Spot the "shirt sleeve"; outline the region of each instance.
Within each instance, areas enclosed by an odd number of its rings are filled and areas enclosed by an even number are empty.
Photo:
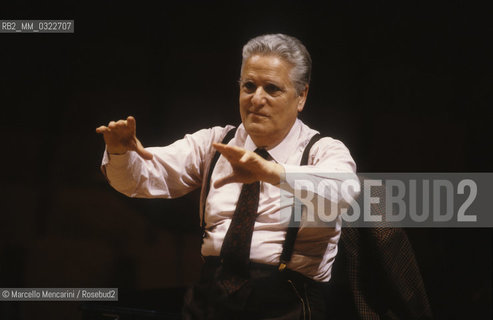
[[[310,151],[308,165],[304,166],[290,165],[283,165],[286,173],[285,180],[281,182],[281,189],[294,196],[304,204],[311,203],[317,205],[320,201],[319,197],[322,197],[321,201],[336,203],[340,205],[345,205],[351,202],[359,193],[360,186],[358,178],[356,174],[356,165],[345,145],[341,141],[327,137],[321,139],[315,143]]]
[[[132,150],[120,155],[109,155],[105,149],[102,161],[101,169],[111,186],[120,192],[130,197],[149,198],[173,198],[181,196],[201,186],[206,158],[213,152],[212,143],[221,140],[228,128],[216,127],[208,129],[204,129],[191,134],[187,134],[184,138],[164,147],[150,147],[145,149],[153,154],[153,160],[145,160]]]

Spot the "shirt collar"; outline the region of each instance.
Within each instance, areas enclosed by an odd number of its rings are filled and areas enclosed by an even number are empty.
[[[267,150],[270,155],[276,162],[281,163],[285,163],[288,159],[289,155],[293,154],[298,148],[297,137],[299,136],[300,128],[300,120],[296,119],[288,134],[278,145],[271,149]],[[248,134],[245,143],[245,149],[250,151],[254,151],[257,147],[249,135]]]

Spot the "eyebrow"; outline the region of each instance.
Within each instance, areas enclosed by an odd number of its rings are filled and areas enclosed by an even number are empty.
[[[285,85],[280,83],[276,81],[274,81],[270,79],[269,79],[266,81],[268,85],[269,84],[274,85],[282,89],[286,86]],[[255,81],[249,77],[243,78],[240,77],[238,80],[238,82],[240,85],[244,83],[245,82],[250,82],[248,81],[255,83]]]

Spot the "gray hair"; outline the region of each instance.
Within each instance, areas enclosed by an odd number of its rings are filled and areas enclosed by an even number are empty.
[[[244,45],[242,53],[242,62],[241,71],[247,59],[256,54],[265,55],[276,55],[284,59],[293,65],[290,75],[290,78],[296,90],[298,95],[305,89],[305,85],[309,85],[311,74],[312,61],[309,53],[301,41],[294,37],[283,34],[268,34],[264,35],[258,36],[248,41],[248,43]]]

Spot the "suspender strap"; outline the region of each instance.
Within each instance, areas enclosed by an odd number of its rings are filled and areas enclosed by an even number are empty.
[[[294,215],[295,208],[298,204],[296,198],[294,198],[293,209],[292,209],[290,225],[286,233],[286,237],[283,246],[283,250],[280,259],[279,270],[282,271],[286,268],[287,263],[291,260],[295,242],[299,228],[300,223],[294,221]],[[315,134],[311,139],[305,148],[300,162],[300,166],[304,166],[308,165],[308,159],[310,151],[314,143],[315,143],[321,138],[320,134]]]
[[[300,162],[300,166],[304,165],[304,166],[308,165],[308,159],[310,151],[312,147],[317,141],[321,139],[321,135],[317,133],[313,136],[312,137],[307,145],[304,150],[301,161]]]
[[[220,152],[216,151],[211,161],[205,187],[205,194],[204,203],[202,209],[202,221],[201,225],[202,237],[202,243],[205,236],[205,229],[206,225],[205,218],[205,207],[207,196],[209,192],[212,173],[218,160],[220,156]],[[227,133],[221,142],[223,144],[228,144],[229,142],[234,136],[236,132],[236,128],[234,128],[227,132]]]

